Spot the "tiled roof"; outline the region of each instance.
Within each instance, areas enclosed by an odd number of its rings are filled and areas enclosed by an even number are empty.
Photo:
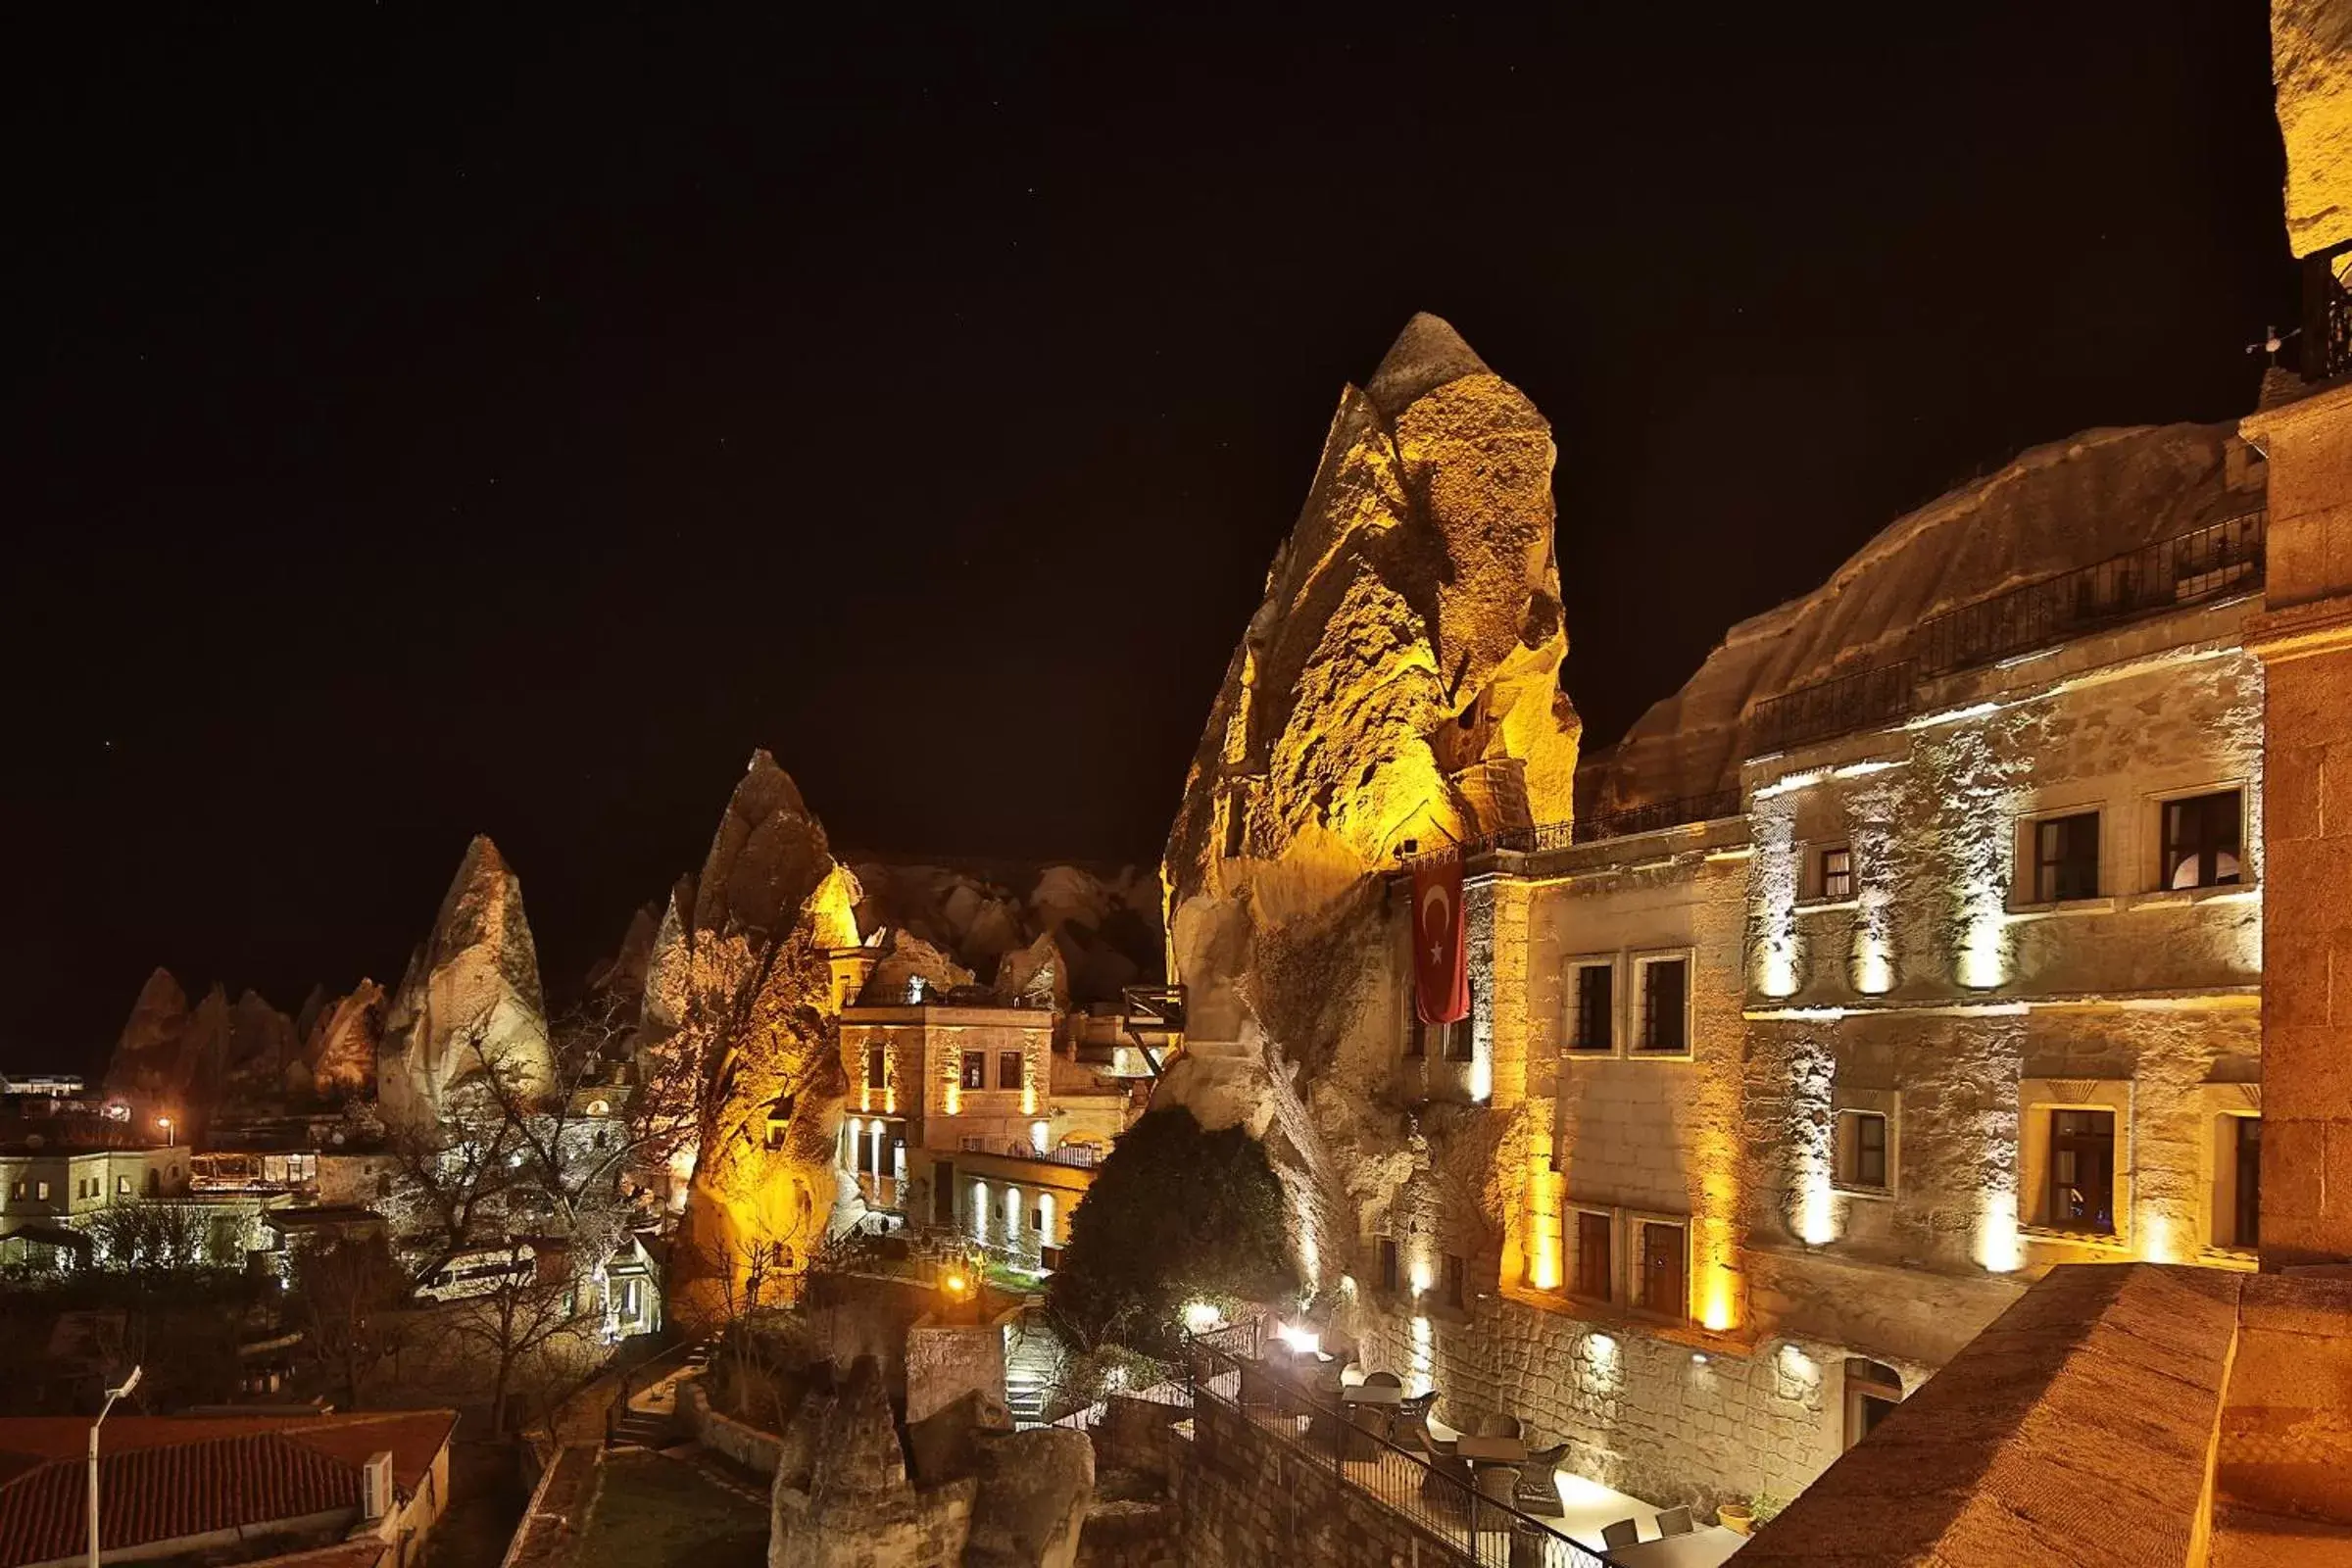
[[[412,1496],[454,1427],[454,1411],[428,1410],[342,1416],[182,1418],[130,1416],[110,1419],[103,1428],[101,1450],[101,1545],[107,1550],[233,1528],[248,1529],[360,1506],[362,1467],[370,1453],[391,1451],[396,1487]],[[86,1547],[86,1418],[0,1419],[0,1568],[75,1556]],[[323,1558],[316,1568],[359,1568],[359,1563]]]

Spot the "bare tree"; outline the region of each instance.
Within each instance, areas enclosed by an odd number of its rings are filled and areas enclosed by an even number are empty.
[[[304,1331],[308,1351],[322,1369],[335,1377],[347,1404],[356,1408],[363,1402],[367,1380],[393,1347],[398,1334],[398,1312],[407,1300],[410,1283],[380,1233],[364,1237],[332,1237],[301,1247],[293,1255],[292,1310]]]
[[[456,1301],[437,1320],[455,1336],[480,1349],[491,1368],[491,1423],[494,1434],[506,1431],[508,1406],[518,1371],[574,1326],[581,1316],[579,1296],[588,1284],[577,1256],[561,1255],[553,1260],[541,1255],[530,1270],[502,1277],[494,1287]]]

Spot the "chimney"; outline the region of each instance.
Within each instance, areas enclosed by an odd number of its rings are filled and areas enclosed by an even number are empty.
[[[392,1454],[387,1450],[370,1455],[364,1463],[362,1481],[362,1523],[379,1522],[394,1511],[394,1499],[392,1469]]]

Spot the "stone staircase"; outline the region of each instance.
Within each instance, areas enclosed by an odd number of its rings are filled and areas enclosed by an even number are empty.
[[[1018,1429],[1046,1424],[1052,1394],[1060,1381],[1062,1353],[1058,1340],[1035,1315],[1025,1316],[1016,1329],[1007,1352],[1005,1374],[1006,1402]]]
[[[688,1347],[672,1361],[668,1361],[657,1382],[626,1394],[626,1403],[608,1429],[608,1448],[638,1448],[658,1450],[673,1446],[682,1436],[678,1421],[677,1390],[682,1379],[701,1375],[709,1366],[711,1347],[705,1341]]]

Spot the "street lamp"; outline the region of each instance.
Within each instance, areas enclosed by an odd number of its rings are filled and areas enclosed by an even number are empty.
[[[173,1147],[173,1124],[171,1117],[157,1117],[157,1123],[167,1134],[167,1148]]]
[[[141,1366],[135,1364],[119,1387],[108,1390],[104,1405],[89,1429],[87,1474],[88,1549],[87,1568],[100,1568],[99,1433],[102,1423],[116,1402],[132,1392],[138,1385],[142,1372]]]

